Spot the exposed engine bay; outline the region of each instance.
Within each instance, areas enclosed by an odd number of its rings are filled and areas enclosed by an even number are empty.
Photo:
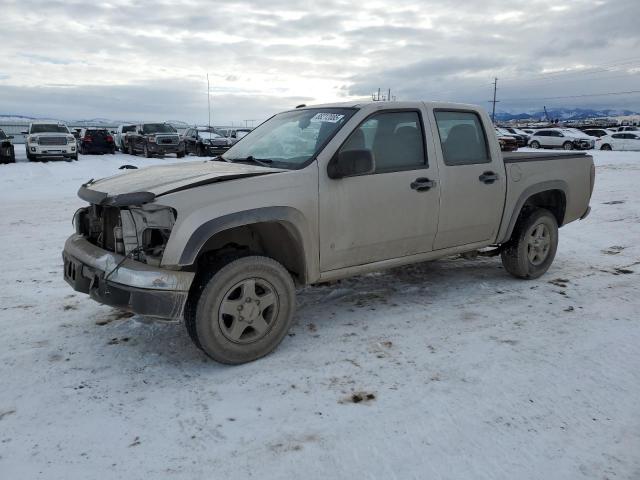
[[[74,223],[77,233],[84,236],[91,243],[101,248],[153,266],[159,266],[172,229],[176,219],[176,214],[173,209],[155,204],[147,204],[137,207],[119,207],[91,204],[90,206],[79,209],[74,216]]]

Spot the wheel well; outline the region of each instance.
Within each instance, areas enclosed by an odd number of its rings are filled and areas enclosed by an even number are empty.
[[[528,198],[525,202],[521,210],[520,217],[524,216],[530,211],[537,208],[543,208],[552,212],[556,219],[558,226],[562,225],[564,220],[566,208],[566,198],[565,193],[561,190],[554,189],[537,193]]]
[[[234,251],[265,255],[281,263],[291,274],[297,284],[305,285],[307,272],[303,247],[292,226],[285,222],[277,221],[271,221],[240,226],[228,229],[214,235],[204,244],[197,258],[196,263],[198,270],[205,265],[209,264],[212,257],[233,253]]]

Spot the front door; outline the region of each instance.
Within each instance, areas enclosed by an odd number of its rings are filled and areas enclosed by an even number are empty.
[[[640,151],[640,132],[636,133],[637,132],[631,132],[633,133],[629,133],[627,139],[625,140],[626,150],[636,151]]]
[[[491,150],[481,119],[476,112],[456,110],[435,110],[434,114],[437,130],[434,134],[438,140],[440,161],[441,207],[437,234],[433,250],[442,249],[480,242],[492,241],[496,237],[504,206],[506,182],[503,163],[500,152]]]
[[[440,190],[436,162],[433,156],[433,143],[426,144],[423,122],[423,110],[397,110],[372,114],[360,124],[343,144],[340,150],[371,150],[376,165],[375,172],[371,174],[330,180],[325,171],[320,180],[320,267],[323,272],[431,251],[437,228]]]

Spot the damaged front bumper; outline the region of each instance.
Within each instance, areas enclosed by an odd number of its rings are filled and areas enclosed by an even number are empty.
[[[75,234],[67,239],[62,256],[64,263],[64,279],[77,291],[89,294],[91,298],[100,303],[130,311],[137,314],[171,320],[181,320],[184,308],[195,273],[191,272],[167,270],[151,266],[102,249],[94,245],[81,235]]]

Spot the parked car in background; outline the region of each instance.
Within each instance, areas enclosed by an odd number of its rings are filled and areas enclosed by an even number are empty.
[[[220,129],[220,133],[221,131],[225,137],[231,139],[233,145],[241,139],[253,130],[250,128],[234,128],[230,128]]]
[[[618,127],[617,130],[619,132],[630,132],[628,131],[635,132],[640,132],[640,127],[634,126],[620,126],[622,127]]]
[[[496,132],[500,135],[507,137],[511,137],[515,139],[518,147],[525,147],[528,142],[528,135],[524,134],[519,134],[513,133],[507,129],[500,127],[496,127]]]
[[[174,127],[166,123],[144,123],[135,126],[134,132],[128,132],[126,136],[128,147],[128,153],[134,155],[141,152],[145,157],[149,158],[155,155],[162,155],[175,153],[179,159],[185,155],[184,143]]]
[[[212,155],[218,155],[227,151],[234,142],[230,138],[226,138],[223,134],[213,127],[208,127],[195,127],[187,129],[182,137],[185,145],[185,151],[187,154],[192,153],[199,156]]]
[[[531,137],[529,141],[529,146],[536,149],[541,148],[561,148],[565,150],[571,150],[578,149],[582,150],[593,149],[596,143],[594,138],[582,132],[569,129],[553,128],[537,130]]]
[[[123,152],[128,152],[128,148],[127,137],[128,133],[135,132],[136,130],[136,125],[130,124],[124,124],[118,126],[115,136],[115,142],[118,149]]]
[[[596,137],[600,138],[609,135],[611,135],[614,131],[602,128],[589,128],[591,129],[587,129],[583,130],[584,133],[590,136]]]
[[[640,151],[640,131],[636,132],[632,131],[628,131],[624,132],[619,132],[609,135],[601,137],[601,141],[600,150],[606,150],[635,151]]]
[[[79,153],[84,154],[115,154],[115,144],[112,134],[105,129],[101,128],[83,128],[80,133],[79,144]]]
[[[26,154],[29,161],[45,160],[57,158],[63,158],[69,160],[78,160],[78,149],[76,139],[65,124],[60,123],[42,122],[34,122],[29,124],[28,130],[22,133],[27,136],[25,144]]]
[[[11,135],[7,136],[1,128],[0,131],[0,163],[15,163],[15,151],[14,146],[12,142],[13,136]]]
[[[497,128],[496,133],[500,147],[501,151],[505,152],[509,152],[514,151],[518,149],[518,141],[513,136],[501,134]]]
[[[531,134],[526,132],[523,130],[517,128],[511,127],[504,127],[504,129],[512,134],[519,135],[525,138],[525,141],[523,146],[526,146],[531,135]]]

